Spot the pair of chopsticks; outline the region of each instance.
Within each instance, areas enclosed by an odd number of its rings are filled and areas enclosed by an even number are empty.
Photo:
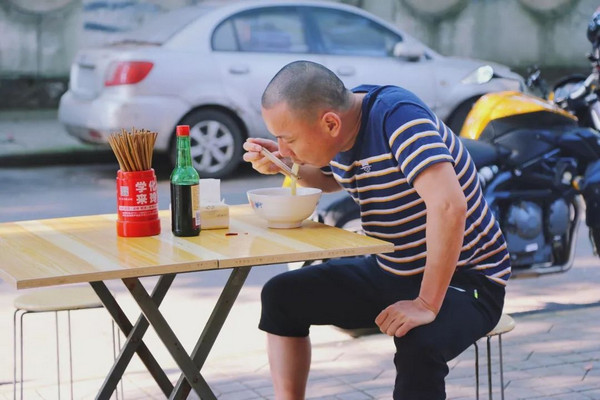
[[[263,147],[260,152],[281,169],[283,173],[297,180],[299,177],[298,175],[299,165],[295,163],[291,168],[284,163],[276,156],[272,153]]]

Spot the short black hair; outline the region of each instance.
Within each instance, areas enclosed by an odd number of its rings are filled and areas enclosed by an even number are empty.
[[[314,62],[301,60],[290,63],[283,67],[272,79],[267,86],[262,96],[262,107],[268,109],[282,102],[286,102],[290,109],[305,116],[314,117],[320,109],[329,108],[335,110],[346,110],[350,104],[350,93],[341,80],[331,71],[322,65]]]

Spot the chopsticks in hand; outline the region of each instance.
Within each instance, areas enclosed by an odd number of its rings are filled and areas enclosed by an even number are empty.
[[[299,179],[298,172],[298,166],[294,171],[276,156],[265,148],[263,146],[260,152],[281,169],[283,173],[295,179]]]

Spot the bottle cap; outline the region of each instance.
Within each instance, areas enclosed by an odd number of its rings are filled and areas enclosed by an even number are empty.
[[[178,125],[176,128],[176,136],[189,136],[189,129],[190,131],[189,125]]]

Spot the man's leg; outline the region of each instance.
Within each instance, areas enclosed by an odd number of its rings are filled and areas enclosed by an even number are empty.
[[[305,397],[305,391],[310,367],[311,357],[311,345],[309,337],[287,337],[271,334],[267,334],[267,344],[270,369],[274,387],[275,397],[278,400],[303,400]]]
[[[448,373],[447,363],[492,329],[500,316],[502,308],[503,289],[488,290],[491,283],[476,286],[452,282],[439,314],[432,323],[415,328],[402,338],[394,338],[397,351],[394,360],[397,372],[394,393],[394,400],[441,400],[446,398],[445,389],[445,378]]]
[[[269,360],[275,391],[276,399],[302,399],[304,395],[309,372],[311,351],[309,335],[309,329],[311,325],[333,324],[341,327],[354,328],[374,326],[374,318],[384,306],[379,303],[380,291],[376,285],[370,282],[372,274],[377,275],[382,273],[372,260],[360,259],[347,259],[343,260],[332,260],[325,264],[317,265],[283,273],[273,278],[262,289],[262,313],[259,328],[267,332]]]

